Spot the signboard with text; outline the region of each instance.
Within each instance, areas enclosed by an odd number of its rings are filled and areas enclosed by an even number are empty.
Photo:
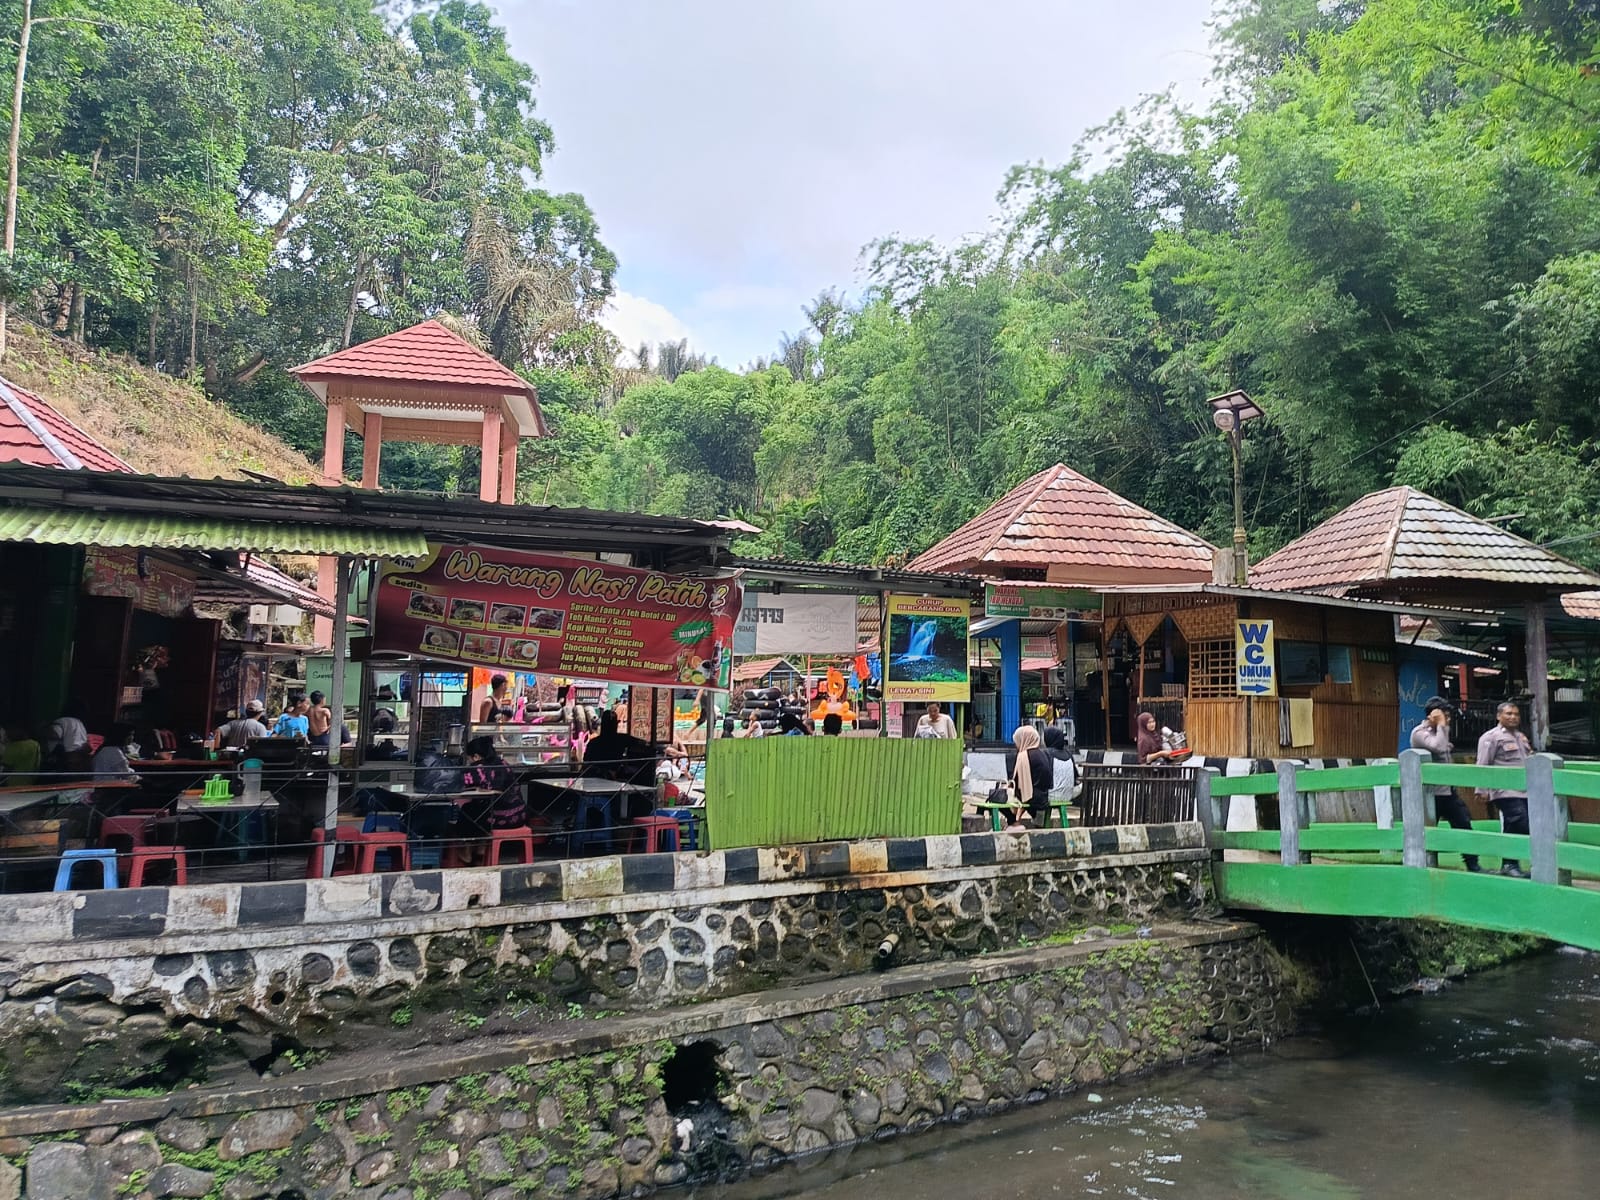
[[[372,630],[373,650],[418,654],[433,660],[622,683],[726,689],[730,683],[734,626],[742,599],[741,576],[687,577],[591,561],[464,546],[432,546],[430,557],[415,566],[385,568],[375,596]]]
[[[734,653],[783,656],[798,654],[854,654],[858,646],[857,622],[858,600],[852,595],[793,593],[778,594],[748,592],[745,596],[735,633]]]
[[[969,629],[970,605],[968,601],[906,595],[890,595],[887,599],[888,626],[887,657],[884,664],[883,697],[889,702],[966,701],[970,699],[969,657]]]
[[[136,609],[172,618],[189,615],[195,593],[195,580],[172,566],[134,550],[88,547],[85,552],[82,589],[89,595],[129,598]]]
[[[1003,581],[986,583],[985,588],[985,616],[992,618],[1018,618],[1040,620],[1066,620],[1084,613],[1098,614],[1102,608],[1102,596],[1088,589],[1029,584]]]
[[[1273,622],[1269,620],[1241,620],[1236,621],[1236,694],[1270,697],[1277,695],[1276,661]]]

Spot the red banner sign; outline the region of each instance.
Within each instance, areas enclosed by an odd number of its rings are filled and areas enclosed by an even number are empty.
[[[137,551],[88,547],[85,552],[83,590],[91,595],[132,599],[135,608],[167,617],[181,617],[189,614],[195,594],[195,580],[167,564],[150,558]]]
[[[411,568],[386,568],[376,592],[372,631],[373,649],[417,654],[435,660],[581,678],[674,687],[729,688],[734,628],[743,598],[739,575],[706,578],[679,576],[585,560],[461,546],[435,546],[429,559]]]

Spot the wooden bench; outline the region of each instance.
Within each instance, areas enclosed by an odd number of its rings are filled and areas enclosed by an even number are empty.
[[[1169,823],[1197,820],[1196,798],[1200,768],[1187,766],[1086,764],[1082,766],[1081,825],[1090,827]]]

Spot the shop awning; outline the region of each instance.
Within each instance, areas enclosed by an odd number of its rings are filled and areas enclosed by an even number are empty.
[[[205,603],[237,605],[267,601],[295,607],[314,616],[332,617],[334,606],[308,586],[300,583],[271,564],[256,556],[245,559],[237,571],[208,571],[197,580],[196,600]]]
[[[428,554],[427,540],[420,531],[342,527],[336,524],[306,524],[161,514],[124,514],[79,510],[57,510],[20,506],[0,511],[0,541],[138,549],[227,550],[414,560]]]

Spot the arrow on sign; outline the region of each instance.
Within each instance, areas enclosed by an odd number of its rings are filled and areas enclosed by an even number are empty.
[[[1252,693],[1259,694],[1264,693],[1268,690],[1267,685],[1258,683],[1256,684],[1243,684],[1239,685],[1239,691],[1245,693]]]

